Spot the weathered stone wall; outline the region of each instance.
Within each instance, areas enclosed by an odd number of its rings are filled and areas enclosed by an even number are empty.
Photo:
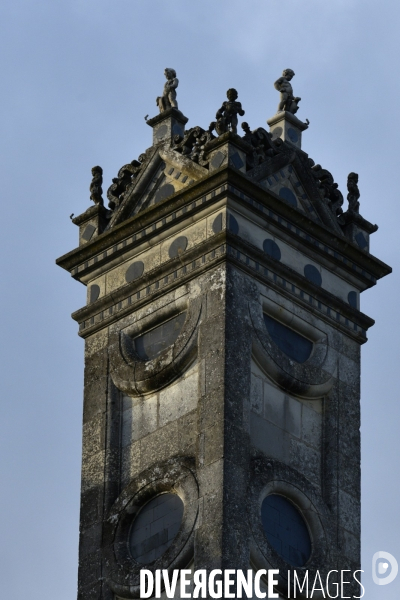
[[[235,267],[223,264],[153,303],[137,311],[87,339],[86,352],[82,490],[82,513],[80,562],[81,598],[106,597],[112,587],[101,550],[105,543],[103,522],[117,499],[142,472],[175,457],[192,457],[198,486],[198,513],[192,534],[194,568],[247,568],[254,559],[247,518],[253,456],[265,455],[266,459],[291,468],[285,475],[288,496],[292,486],[301,488],[297,474],[306,479],[321,503],[326,504],[321,526],[329,529],[324,544],[330,544],[329,557],[331,567],[356,568],[359,560],[359,357],[358,346],[308,312],[277,296],[274,291],[259,285]],[[117,391],[110,374],[109,343],[117,331],[143,331],[185,310],[196,299],[201,301],[201,316],[196,329],[196,353],[192,361],[166,385],[145,395],[134,396]],[[329,393],[311,399],[286,390],[272,379],[252,355],[255,333],[250,305],[261,315],[266,309],[274,314],[273,305],[279,306],[281,319],[293,322],[317,341],[320,336],[328,338],[330,368],[333,379]],[[270,352],[277,352],[272,342]]]
[[[123,396],[122,427],[122,451],[121,482],[122,488],[126,485],[143,470],[174,455],[187,455],[194,456],[197,442],[197,415],[199,370],[197,361],[173,383],[156,394],[137,398]]]
[[[143,554],[155,556],[151,569],[195,568],[215,569],[279,568],[283,574],[294,566],[270,544],[261,520],[261,507],[265,499],[274,495],[285,497],[304,519],[313,549],[305,567],[311,572],[359,568],[360,522],[360,349],[372,320],[360,312],[359,294],[387,272],[387,267],[349,241],[323,203],[304,154],[275,156],[276,148],[260,166],[249,162],[248,143],[227,136],[211,141],[209,169],[164,145],[150,149],[140,182],[121,198],[121,207],[108,220],[107,230],[98,235],[107,213],[101,207],[75,219],[81,229],[80,248],[61,259],[63,265],[88,288],[87,305],[73,314],[85,339],[85,372],[79,585],[79,600],[126,600],[138,597],[139,573],[144,564],[135,560],[129,548],[133,522],[142,508],[162,493],[178,494],[185,508],[178,534],[170,540],[168,515],[150,531],[148,548],[142,534]],[[89,241],[81,237],[94,218],[98,227]],[[285,578],[282,574],[279,588],[285,593]]]

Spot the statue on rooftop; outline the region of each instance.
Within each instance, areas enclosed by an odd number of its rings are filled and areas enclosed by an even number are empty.
[[[243,116],[245,113],[240,102],[237,102],[238,94],[234,88],[230,88],[227,92],[228,101],[223,102],[221,107],[216,114],[216,121],[211,122],[209,129],[210,134],[215,129],[218,135],[231,131],[237,135],[237,131],[238,119],[237,115]]]
[[[292,86],[290,82],[295,74],[293,70],[289,69],[285,69],[283,72],[281,77],[275,81],[274,86],[280,93],[280,101],[278,107],[278,112],[286,111],[295,114],[299,108],[298,104],[302,98],[298,97],[294,97],[293,92]]]
[[[358,186],[358,174],[352,172],[348,175],[347,186],[348,192],[347,199],[349,204],[348,208],[349,212],[355,213],[359,213],[359,208],[360,204],[359,202],[360,194]]]
[[[103,175],[102,177],[103,171],[100,166],[96,166],[91,169],[92,175],[92,181],[90,185],[90,199],[97,205],[104,206],[104,202],[102,197],[103,189],[102,191]]]
[[[163,96],[157,97],[156,102],[159,109],[161,113],[171,108],[178,108],[178,104],[176,99],[177,95],[176,88],[178,87],[179,81],[176,76],[176,71],[170,68],[166,68],[164,72],[167,80],[164,85]]]

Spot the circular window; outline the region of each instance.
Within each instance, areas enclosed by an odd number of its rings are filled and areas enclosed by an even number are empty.
[[[173,185],[167,183],[160,187],[157,191],[155,195],[154,202],[157,203],[175,193],[175,189]]]
[[[271,239],[265,239],[263,243],[263,248],[264,252],[273,258],[279,261],[280,261],[281,257],[281,252],[279,247],[277,243]]]
[[[180,528],[183,516],[184,508],[183,502],[179,496],[173,493],[164,493],[155,497],[146,504],[140,511],[134,521],[131,529],[130,538],[130,551],[132,556],[138,563],[145,564],[151,563],[162,555],[169,548],[176,536]]]
[[[144,263],[141,261],[136,261],[130,265],[126,271],[125,278],[128,283],[129,283],[140,277],[143,273],[144,269]]]
[[[279,191],[279,196],[285,200],[289,204],[293,206],[297,207],[297,200],[295,195],[290,188],[286,187],[282,187]]]
[[[298,142],[299,136],[297,132],[293,128],[289,128],[288,131],[288,136],[291,142],[296,143]]]
[[[286,562],[295,567],[303,567],[308,560],[311,554],[311,541],[307,526],[302,516],[295,506],[283,496],[276,494],[271,494],[264,499],[261,508],[261,519],[265,535],[269,543],[272,547]]]
[[[179,236],[181,237],[176,238],[171,244],[169,248],[169,256],[171,259],[181,255],[186,249],[187,247],[188,241],[187,237],[183,236]]]
[[[316,285],[320,287],[322,284],[322,277],[319,271],[314,265],[308,264],[304,267],[304,274],[305,278]]]

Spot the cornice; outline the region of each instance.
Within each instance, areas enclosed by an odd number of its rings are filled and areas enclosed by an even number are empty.
[[[80,265],[94,261],[94,257],[106,252],[105,261],[110,256],[122,253],[130,240],[132,244],[137,244],[145,239],[153,237],[163,229],[167,229],[172,221],[177,222],[184,220],[190,213],[195,214],[201,211],[205,203],[217,203],[223,194],[246,206],[267,220],[272,220],[277,227],[284,228],[286,232],[294,238],[301,238],[301,243],[317,252],[327,254],[332,262],[365,280],[368,287],[375,284],[376,280],[390,273],[392,269],[380,260],[358,247],[343,236],[335,234],[327,226],[315,222],[299,210],[285,203],[275,194],[262,188],[245,175],[228,166],[214,172],[204,179],[178,192],[174,196],[148,208],[100,235],[94,240],[60,257],[55,263],[71,272],[72,276],[77,277]]]
[[[125,285],[95,302],[76,311],[72,316],[80,325],[79,333],[83,338],[118,320],[159,297],[189,282],[208,270],[223,262],[235,265],[262,283],[275,290],[309,310],[311,305],[318,316],[362,343],[366,340],[366,330],[374,324],[373,320],[325,290],[315,285],[289,267],[271,258],[260,250],[230,232],[225,230],[193,248],[182,256],[168,261],[149,272],[139,280]]]

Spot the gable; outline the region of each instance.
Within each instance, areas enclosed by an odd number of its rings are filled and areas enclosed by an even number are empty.
[[[296,171],[293,166],[290,164],[274,172],[270,175],[259,181],[260,185],[269,191],[273,192],[281,198],[285,202],[297,208],[312,218],[320,221],[313,205]]]
[[[116,200],[120,203],[116,207],[109,224],[109,228],[166,199],[181,190],[208,175],[208,170],[179,153],[165,145],[160,145],[142,166],[139,176],[135,177],[133,172],[132,180],[122,195]],[[119,174],[128,167],[129,165],[120,170]],[[108,192],[109,197],[112,185]]]

